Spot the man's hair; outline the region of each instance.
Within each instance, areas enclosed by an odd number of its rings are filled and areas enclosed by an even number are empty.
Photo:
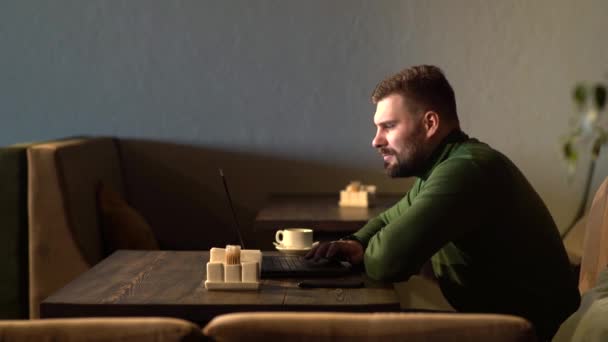
[[[458,122],[457,112],[454,91],[440,68],[430,65],[419,65],[407,68],[385,79],[378,84],[372,94],[372,100],[375,105],[387,96],[397,93],[402,95],[408,100],[409,106],[409,110],[415,113],[431,110],[436,112],[445,119]]]

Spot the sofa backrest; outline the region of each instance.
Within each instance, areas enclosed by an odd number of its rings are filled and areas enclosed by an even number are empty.
[[[213,247],[221,247],[238,241],[222,181],[217,167],[227,167],[217,157],[208,153],[202,148],[162,142],[144,141],[120,138],[118,144],[122,159],[127,202],[144,217],[151,227],[161,249],[174,250],[208,250]],[[246,226],[248,211],[238,204],[239,197],[251,191],[242,187],[237,182],[239,174],[226,174],[235,203],[235,210],[240,225]],[[248,171],[243,171],[240,178],[246,178]]]
[[[202,330],[205,335],[217,341],[279,341],[283,340],[298,341],[448,341],[535,342],[536,337],[531,323],[520,317],[496,314],[427,313],[350,313],[328,312],[240,312],[220,315],[211,320]]]
[[[608,178],[606,178],[600,186],[596,193],[590,210],[588,214],[583,251],[579,279],[579,289],[582,294],[596,285],[598,274],[608,266]]]
[[[191,322],[182,319],[163,317],[103,317],[99,318],[71,318],[36,320],[10,320],[0,321],[0,335],[3,341],[35,341],[39,342],[70,341],[90,342],[95,341],[127,341],[150,342],[188,342],[205,341],[199,326]]]
[[[29,249],[30,317],[38,317],[40,302],[49,295],[98,262],[103,258],[103,245],[99,228],[95,193],[97,184],[101,181],[124,194],[124,188],[120,160],[115,141],[111,138],[87,138],[66,141],[52,142],[31,146],[27,151],[29,173],[28,177],[29,211]]]

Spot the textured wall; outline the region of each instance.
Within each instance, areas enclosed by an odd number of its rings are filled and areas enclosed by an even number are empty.
[[[52,1],[3,0],[0,4],[0,145],[77,134],[113,135],[167,141],[291,159],[337,164],[341,166],[377,170],[382,163],[369,146],[373,132],[369,94],[378,80],[406,65],[429,62],[443,67],[456,91],[463,129],[508,154],[522,169],[546,201],[560,226],[564,226],[573,214],[581,186],[580,177],[569,185],[558,154],[558,137],[565,132],[572,108],[568,92],[577,80],[599,80],[607,70],[608,48],[604,41],[608,4],[606,0],[412,1],[200,1],[123,0],[105,1],[56,0]]]

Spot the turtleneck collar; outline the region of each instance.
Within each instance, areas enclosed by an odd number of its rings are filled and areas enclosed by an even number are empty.
[[[426,180],[435,166],[440,162],[444,160],[449,154],[452,149],[459,144],[469,139],[468,135],[463,132],[460,128],[454,128],[439,144],[431,154],[427,160],[424,167],[416,176],[422,180]]]

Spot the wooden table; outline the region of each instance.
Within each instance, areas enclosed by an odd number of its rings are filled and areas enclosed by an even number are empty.
[[[288,227],[307,227],[315,230],[315,239],[326,240],[342,237],[358,230],[370,219],[376,216],[396,203],[403,197],[399,195],[377,195],[376,205],[369,208],[338,207],[339,194],[283,194],[281,195],[272,195],[266,205],[260,210],[255,219],[254,232],[273,231]],[[272,233],[272,237],[269,241],[275,240]]]
[[[103,316],[165,316],[183,318],[203,325],[216,315],[230,312],[245,311],[334,311],[354,312],[399,311],[399,301],[392,284],[378,284],[361,275],[355,275],[364,279],[365,288],[353,289],[299,289],[296,280],[282,279],[263,279],[259,291],[207,291],[202,284],[206,278],[206,264],[210,253],[201,251],[134,251],[122,250],[116,252],[43,301],[40,307],[41,318]]]

